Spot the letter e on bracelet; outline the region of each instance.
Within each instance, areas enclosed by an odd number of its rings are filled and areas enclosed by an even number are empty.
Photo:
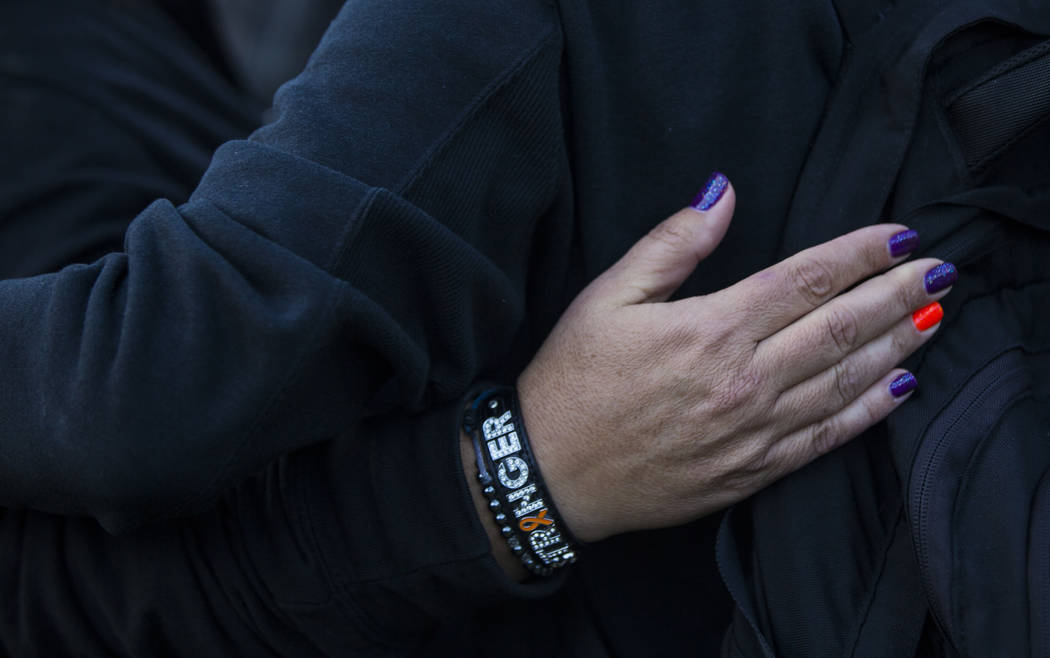
[[[494,462],[521,449],[521,444],[513,423],[511,421],[512,413],[508,411],[497,418],[489,418],[484,421],[482,428],[492,461]]]
[[[492,461],[494,462],[506,456],[514,453],[520,451],[521,447],[520,441],[516,432],[510,432],[509,434],[505,434],[487,442],[487,444]]]

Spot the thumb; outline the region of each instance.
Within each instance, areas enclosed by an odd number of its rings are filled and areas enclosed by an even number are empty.
[[[732,217],[735,205],[735,194],[728,180],[723,174],[716,172],[710,178],[690,206],[679,211],[659,224],[637,243],[615,264],[595,281],[592,300],[619,306],[650,302],[661,302],[666,300],[694,270],[698,263],[712,253],[724,236]]]

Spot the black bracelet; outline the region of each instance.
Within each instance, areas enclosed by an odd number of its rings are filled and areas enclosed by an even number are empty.
[[[545,576],[576,561],[578,543],[564,525],[544,484],[529,444],[515,389],[508,387],[489,387],[474,397],[464,416],[463,429],[472,438],[478,470],[477,476],[501,533],[527,569],[538,575]]]

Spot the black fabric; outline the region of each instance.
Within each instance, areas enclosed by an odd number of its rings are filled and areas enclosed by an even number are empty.
[[[122,7],[100,2],[4,3],[2,91],[19,111],[7,115],[2,204],[6,276],[20,276],[83,260],[54,274],[0,282],[5,357],[10,386],[4,394],[4,511],[3,649],[8,655],[400,655],[418,650],[448,620],[471,629],[470,612],[549,595],[559,581],[520,587],[508,582],[494,562],[468,493],[457,450],[458,384],[503,360],[521,312],[522,244],[564,243],[564,229],[527,238],[555,202],[561,137],[557,82],[559,32],[550,7],[526,2],[472,14],[463,39],[419,56],[442,52],[448,75],[407,85],[423,67],[393,65],[406,79],[375,75],[390,63],[383,53],[417,57],[372,28],[381,19],[390,32],[437,18],[430,38],[441,44],[460,14],[408,3],[348,7],[309,71],[278,100],[282,118],[252,140],[225,145],[187,201],[217,142],[248,132],[255,110],[216,76],[191,42],[150,6]],[[325,165],[354,170],[392,189],[402,177],[415,203]],[[490,27],[509,17],[521,27],[520,40],[508,41]],[[400,375],[378,354],[385,350],[408,369]],[[444,215],[458,234],[432,219],[420,204]],[[258,422],[274,409],[285,431]],[[321,266],[373,288],[368,295]],[[482,650],[464,629],[463,653]],[[561,626],[573,630],[588,622],[585,614]],[[382,104],[370,96],[373,84],[386,91]],[[466,239],[490,245],[487,255],[470,247]],[[388,125],[398,97],[403,117]],[[477,32],[500,45],[474,44]],[[379,350],[351,348],[360,339]],[[164,520],[193,511],[190,521]]]
[[[915,656],[922,641],[925,623],[928,616],[928,605],[919,579],[915,578],[916,568],[916,558],[909,524],[902,513],[897,520],[884,556],[884,563],[880,566],[878,581],[873,585],[869,606],[859,621],[860,626],[855,633],[855,644],[849,652],[857,656]]]
[[[977,169],[1050,114],[1050,43],[1043,43],[1021,53],[997,67],[949,100],[947,110],[949,120],[958,137],[967,165]]]
[[[960,268],[960,282],[943,302],[946,317],[938,334],[904,365],[917,374],[920,389],[899,410],[850,444],[765,490],[733,511],[719,544],[740,547],[719,557],[727,583],[740,606],[726,643],[729,655],[760,656],[763,642],[778,656],[973,656],[1045,656],[1047,575],[1043,531],[1050,508],[1043,505],[1050,425],[1046,395],[1050,372],[1046,356],[1050,270],[1049,131],[1042,119],[1042,88],[1029,89],[1008,76],[1038,75],[1050,27],[1050,14],[1022,2],[899,3],[866,33],[855,37],[839,89],[819,132],[799,186],[785,232],[784,252],[874,221],[900,221],[920,231],[923,254],[951,260]],[[965,102],[979,101],[987,111],[971,113]],[[968,114],[960,121],[959,98]]]
[[[195,45],[162,14],[143,2],[125,7],[117,3],[94,0],[80,4],[3,2],[0,35],[4,128],[0,133],[3,174],[0,181],[0,271],[5,279],[55,271],[70,263],[89,263],[121,248],[128,223],[155,199],[166,198],[180,204],[189,197],[218,142],[247,135],[257,123],[261,111],[232,89]]]
[[[213,69],[230,82],[235,82],[234,74],[225,54],[224,44],[218,32],[213,15],[214,11],[208,0],[152,0],[158,8],[165,12],[185,33],[209,59]]]
[[[683,296],[722,288],[774,260],[784,217],[842,59],[842,33],[833,6],[754,0],[745,6],[674,2],[656,12],[642,3],[503,1],[460,3],[390,0],[347,3],[303,74],[277,95],[275,123],[219,148],[198,185],[210,148],[246,132],[256,112],[212,72],[197,48],[157,11],[94,0],[2,3],[0,75],[8,106],[0,194],[0,261],[8,278],[0,283],[0,348],[7,375],[0,384],[0,478],[3,614],[0,645],[9,655],[492,655],[667,655],[716,653],[731,610],[711,561],[714,522],[602,542],[566,581],[515,586],[499,573],[468,494],[456,447],[459,398],[476,379],[513,380],[576,292],[661,219],[687,202],[712,168],[730,173],[742,199],[724,246],[687,282]],[[523,619],[537,631],[526,644],[507,640]]]
[[[550,655],[585,656],[763,655],[873,655],[888,632],[904,647],[932,610],[921,645],[983,656],[988,645],[1046,652],[1045,479],[1037,453],[1018,453],[1046,428],[1041,349],[1046,277],[1047,124],[1034,125],[977,172],[968,166],[947,124],[944,100],[1050,34],[1046,13],[1019,2],[850,2],[643,3],[507,0],[478,4],[399,0],[347,3],[303,74],[278,94],[275,123],[219,148],[198,185],[212,148],[246,133],[257,114],[162,13],[95,0],[0,3],[0,92],[6,100],[0,203],[0,353],[7,375],[0,384],[0,551],[1,647],[8,655]],[[713,572],[713,518],[680,528],[617,538],[595,545],[567,580],[514,585],[500,573],[470,499],[456,446],[460,397],[478,378],[513,381],[573,296],[658,221],[685,203],[716,167],[730,174],[741,200],[725,242],[679,292],[685,296],[719,289],[789,253],[876,220],[906,218],[923,236],[926,253],[954,259],[963,270],[941,333],[913,363],[923,388],[891,421],[732,511],[718,556],[738,607],[735,611]],[[975,521],[996,516],[946,576],[966,592],[961,600],[937,598],[946,562],[910,560],[903,526],[921,554],[944,537],[944,522],[929,533],[912,505],[913,464],[930,426],[986,368],[1005,367],[1020,394],[987,400],[991,441],[976,440],[961,487],[990,492],[963,509],[934,513],[971,538]],[[988,595],[1005,601],[1004,625],[971,633]],[[1030,524],[1030,560],[989,570]],[[896,606],[916,585],[928,600]]]

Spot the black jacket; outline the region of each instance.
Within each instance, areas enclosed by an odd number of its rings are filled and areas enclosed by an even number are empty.
[[[679,292],[683,297],[721,289],[821,235],[785,240],[786,218],[853,39],[878,23],[890,2],[644,2],[501,0],[481,3],[389,0],[347,3],[302,75],[278,92],[274,123],[219,148],[199,185],[196,179],[213,144],[240,135],[252,119],[244,104],[160,15],[103,1],[0,4],[0,93],[6,99],[0,222],[5,277],[26,276],[81,261],[56,273],[0,282],[0,456],[0,560],[1,644],[10,655],[380,655],[559,654],[681,655],[683,646],[714,652],[728,618],[728,602],[714,575],[711,519],[684,528],[619,538],[594,546],[567,582],[513,585],[498,571],[469,498],[456,447],[460,397],[478,379],[513,382],[574,294],[661,219],[685,204],[713,168],[728,172],[741,199],[726,240]],[[537,631],[528,644],[502,644],[524,621]],[[880,218],[874,212],[841,221],[843,230]],[[821,210],[840,221],[842,207]]]

